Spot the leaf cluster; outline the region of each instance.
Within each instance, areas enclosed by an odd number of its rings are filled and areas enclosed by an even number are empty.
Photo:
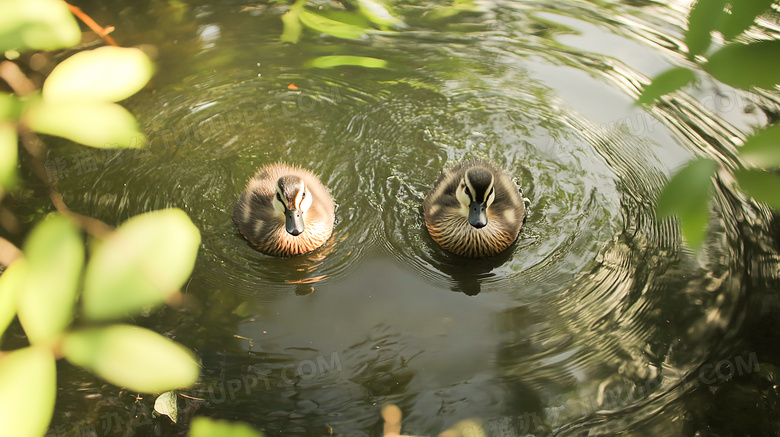
[[[747,91],[752,91],[756,88],[774,89],[780,82],[780,41],[772,40],[744,43],[733,41],[752,26],[756,19],[771,9],[775,0],[697,0],[689,14],[685,41],[688,48],[687,59],[698,64],[704,72],[723,83]],[[671,216],[679,217],[682,233],[691,247],[698,248],[706,235],[713,181],[720,166],[714,161],[702,158],[690,162],[675,174],[664,188],[658,200],[657,211],[660,218]],[[780,166],[780,126],[769,126],[754,132],[740,149],[738,155],[744,166],[733,173],[741,190],[754,199],[780,210],[780,176],[772,170]],[[677,67],[660,74],[644,89],[638,100],[638,104],[651,104],[665,95],[676,91],[695,81],[696,73],[689,68]],[[711,53],[712,34],[719,32],[728,43]]]

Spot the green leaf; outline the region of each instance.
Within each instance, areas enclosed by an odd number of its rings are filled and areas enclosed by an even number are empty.
[[[263,437],[262,433],[253,429],[250,425],[240,422],[232,422],[212,419],[205,417],[196,417],[192,420],[189,437],[222,437],[226,436],[235,437]]]
[[[638,104],[651,104],[658,98],[663,95],[676,91],[690,82],[695,78],[693,71],[682,67],[669,70],[657,76],[643,91],[638,100]]]
[[[123,107],[115,103],[95,102],[67,102],[53,103],[43,102],[32,107],[26,115],[26,120],[29,126],[34,130],[41,133],[63,137],[79,143],[98,148],[137,147],[143,147],[146,143],[143,135],[139,130],[135,117]]]
[[[771,89],[780,82],[780,39],[770,41],[763,41],[747,44],[729,44],[712,54],[709,60],[702,68],[723,83],[746,90],[756,87]]]
[[[33,344],[50,341],[62,332],[72,322],[79,284],[84,263],[84,244],[78,228],[71,219],[57,214],[52,214],[34,228],[25,242],[23,250],[27,263],[27,274],[17,300],[18,317],[29,339]]]
[[[54,409],[57,388],[56,381],[56,365],[55,358],[49,349],[34,346],[17,350],[0,359],[0,424],[2,424],[3,434],[15,437],[42,437],[46,431],[51,419]]]
[[[395,25],[400,23],[401,21],[391,13],[385,5],[375,0],[353,0],[357,3],[359,12],[370,21],[384,28]]]
[[[67,333],[62,344],[64,354],[68,361],[91,371],[113,384],[133,391],[145,393],[156,393],[190,386],[196,382],[199,374],[199,368],[195,355],[184,347],[150,330],[130,325],[111,325],[106,327],[94,328]]]
[[[13,262],[0,276],[0,339],[16,314],[16,305],[17,297],[26,277],[26,262],[22,257]]]
[[[8,122],[4,122],[0,121],[0,186],[5,191],[10,191],[16,185],[17,175],[16,171],[18,155],[17,132],[15,126]]]
[[[707,225],[709,221],[709,201],[711,197],[712,180],[716,164],[711,159],[699,159],[690,162],[671,178],[658,198],[657,211],[659,219],[675,215],[679,217],[682,234],[690,246],[695,249],[700,246],[706,234]]]
[[[331,68],[343,66],[358,66],[368,68],[387,68],[387,61],[380,59],[368,57],[337,55],[335,56],[323,56],[315,58],[306,62],[304,66],[308,68]]]
[[[345,23],[330,19],[302,8],[300,15],[301,22],[306,26],[318,32],[328,34],[339,38],[348,39],[358,39],[364,36],[366,29],[350,24]]]
[[[122,225],[97,248],[92,256],[86,272],[83,298],[84,312],[87,317],[94,320],[106,320],[125,316],[162,303],[175,295],[191,274],[200,242],[200,233],[185,213],[178,209],[168,209],[135,216]]]
[[[174,391],[166,391],[157,397],[154,405],[154,409],[158,414],[167,416],[171,419],[173,423],[177,423],[178,419],[178,407],[177,396]]]
[[[300,17],[301,10],[303,9],[304,2],[300,1],[296,1],[296,3],[282,16],[283,30],[281,37],[281,41],[286,42],[297,43],[300,39],[302,32],[302,27]]]
[[[769,10],[774,2],[774,0],[736,0],[730,2],[731,8],[731,13],[723,16],[718,28],[721,32],[726,40],[730,40],[743,32],[750,27],[757,17]]]
[[[688,47],[688,58],[692,59],[697,55],[704,53],[710,45],[711,41],[711,32],[715,29],[725,13],[724,8],[728,1],[726,0],[698,0],[690,11],[688,18],[689,19],[688,28],[685,35],[685,42]]]
[[[780,179],[780,175],[766,171],[754,169],[742,169],[735,172],[735,176],[739,185],[741,190],[759,202],[765,203],[774,209],[780,209]]]
[[[141,49],[106,46],[91,50],[80,52],[70,57],[55,67],[44,83],[42,93],[44,100],[50,102],[88,101],[93,102],[116,102],[127,98],[139,91],[147,84],[153,73],[153,64]]]
[[[747,139],[744,145],[739,150],[740,157],[747,162],[758,167],[776,167],[780,166],[780,124],[778,124],[759,131]]]
[[[4,93],[0,93],[0,123],[9,120],[15,121],[19,116],[21,105],[20,101],[13,95]]]
[[[0,53],[15,49],[20,51],[25,49],[44,50],[53,50],[73,46],[79,43],[81,36],[80,28],[64,2],[59,0],[3,0],[0,4],[1,11],[0,16]]]

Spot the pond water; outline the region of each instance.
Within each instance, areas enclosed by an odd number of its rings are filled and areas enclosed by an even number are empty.
[[[412,2],[395,6],[406,27],[351,42],[308,32],[298,44],[280,43],[282,4],[196,0],[188,2],[122,2],[81,6],[100,22],[117,26],[115,37],[123,46],[146,44],[156,49],[158,70],[149,88],[126,102],[151,140],[149,150],[113,153],[58,143],[49,157],[60,164],[56,183],[70,209],[116,224],[138,213],[169,207],[184,208],[201,231],[203,241],[184,307],[165,309],[134,320],[194,349],[202,359],[203,375],[198,385],[179,398],[185,416],[179,424],[150,416],[154,398],[127,393],[61,362],[60,395],[51,429],[72,435],[183,435],[193,414],[244,421],[272,436],[381,436],[380,407],[392,402],[404,411],[403,433],[435,436],[463,418],[481,419],[487,436],[560,435],[747,435],[776,433],[778,395],[767,375],[774,373],[778,279],[777,222],[770,212],[733,191],[726,174],[720,179],[709,237],[700,255],[682,246],[676,224],[654,220],[654,199],[672,171],[691,158],[706,155],[733,164],[735,143],[778,113],[777,95],[750,96],[700,75],[700,84],[650,109],[633,105],[643,82],[673,66],[687,65],[681,43],[688,1],[501,1],[476,4],[476,10],[451,17],[435,16],[436,4]],[[444,253],[428,235],[421,218],[421,201],[442,170],[468,156],[491,160],[514,176],[531,202],[526,225],[510,251],[488,260],[466,260]],[[320,176],[337,202],[337,221],[332,241],[311,254],[288,259],[271,258],[254,251],[238,233],[230,217],[235,200],[258,167],[279,161],[305,166]],[[341,54],[387,59],[390,68],[306,68],[307,60]],[[753,35],[777,35],[778,30],[767,23]]]

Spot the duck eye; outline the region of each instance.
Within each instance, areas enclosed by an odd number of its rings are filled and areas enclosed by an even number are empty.
[[[468,187],[466,187],[465,190],[466,195],[470,197],[471,197],[471,193]]]
[[[301,199],[305,199],[306,195],[306,194],[305,190],[302,194]]]
[[[277,191],[276,196],[277,200],[280,202],[282,202],[282,199],[279,193]]]

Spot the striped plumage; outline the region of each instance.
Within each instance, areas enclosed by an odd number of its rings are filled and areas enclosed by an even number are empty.
[[[516,184],[505,172],[483,161],[472,159],[463,162],[441,175],[425,199],[423,205],[424,220],[430,235],[442,248],[458,255],[474,258],[482,258],[495,255],[507,249],[517,238],[524,221],[526,212],[524,202]]]
[[[334,221],[334,203],[327,189],[323,186],[315,175],[308,170],[283,164],[271,164],[260,169],[248,183],[235,206],[232,217],[241,234],[260,252],[274,256],[291,256],[303,254],[314,250],[326,242],[331,235]]]

